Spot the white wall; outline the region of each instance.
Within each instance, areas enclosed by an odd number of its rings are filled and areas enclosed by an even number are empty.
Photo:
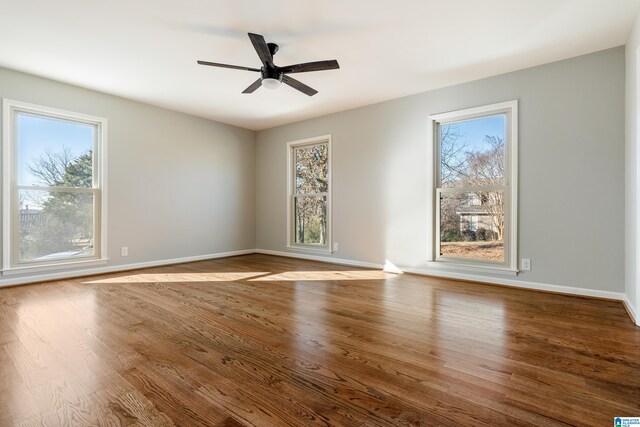
[[[640,325],[640,284],[638,270],[640,266],[638,259],[638,244],[640,240],[638,236],[638,218],[640,214],[638,194],[638,166],[639,162],[638,139],[638,102],[639,94],[638,75],[640,71],[638,50],[640,49],[640,14],[637,19],[626,46],[626,133],[625,156],[625,246],[625,284],[626,304],[632,311],[636,319],[637,324]]]
[[[427,217],[427,176],[433,171],[427,160],[428,115],[463,108],[515,99],[520,100],[520,212],[519,255],[532,259],[532,270],[508,282],[547,284],[568,287],[555,290],[581,288],[580,293],[622,298],[624,285],[624,49],[620,47],[567,60],[386,102],[258,132],[256,149],[257,167],[257,248],[271,251],[294,252],[286,248],[286,142],[326,134],[333,135],[333,238],[341,249],[331,257],[376,263],[389,261],[401,267],[429,272],[426,260],[430,238]]]
[[[108,246],[109,268],[134,263],[142,263],[251,249],[255,248],[255,132],[159,108],[17,72],[0,68],[0,97],[49,106],[108,118]],[[126,259],[120,256],[120,246],[129,246],[129,255]],[[16,281],[16,276],[0,278],[0,285]]]

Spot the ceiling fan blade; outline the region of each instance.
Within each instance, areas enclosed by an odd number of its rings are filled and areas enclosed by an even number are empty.
[[[262,78],[258,78],[257,80],[245,89],[242,93],[252,93],[258,88],[261,86],[261,82]]]
[[[341,68],[336,60],[326,60],[324,61],[320,61],[290,65],[282,67],[278,69],[284,73],[297,73],[329,70]]]
[[[268,46],[263,36],[258,34],[248,33],[248,35],[261,61],[265,66],[269,67],[273,67],[273,58]]]
[[[310,96],[315,95],[318,91],[306,85],[301,82],[286,75],[283,75],[282,82]]]
[[[255,68],[239,66],[234,65],[224,64],[198,60],[197,63],[201,65],[213,66],[218,67],[243,70],[259,72],[261,70]]]

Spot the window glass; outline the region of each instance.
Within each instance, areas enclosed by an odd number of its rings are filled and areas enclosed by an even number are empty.
[[[485,185],[504,185],[505,122],[505,114],[500,114],[475,119],[444,124],[440,125],[440,180],[443,188]]]
[[[295,148],[295,185],[297,194],[305,194],[324,193],[328,191],[328,147],[325,143],[320,145],[304,146]]]
[[[81,187],[92,188],[92,159],[95,136],[95,126],[81,123],[22,113],[17,113],[17,152],[18,156],[17,169],[18,185]]]
[[[504,191],[477,192],[471,193],[463,191],[459,192],[441,192],[439,213],[440,221],[440,256],[495,262],[503,262],[505,258],[504,247]],[[485,200],[482,204],[469,203],[476,200]]]
[[[327,240],[327,203],[326,196],[310,196],[306,197],[297,197],[295,200],[295,244],[304,244],[325,245]]]
[[[95,255],[94,244],[93,210],[94,198],[93,193],[81,193],[61,191],[19,190],[20,205],[19,224],[19,262],[42,261],[67,258],[90,257]]]

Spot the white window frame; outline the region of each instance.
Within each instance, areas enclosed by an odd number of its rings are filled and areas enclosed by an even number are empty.
[[[433,165],[433,174],[429,174],[428,186],[431,190],[428,212],[431,236],[427,255],[429,267],[446,269],[472,273],[477,272],[486,272],[510,275],[516,275],[518,271],[518,162],[518,100],[504,102],[442,113],[429,116],[429,139],[428,164]],[[483,190],[487,191],[496,190],[505,191],[505,235],[504,240],[505,262],[497,263],[478,260],[440,256],[440,227],[439,214],[440,193],[448,190],[440,188],[440,167],[439,148],[440,140],[439,131],[440,125],[490,116],[498,114],[506,114],[505,145],[505,181],[504,186],[496,186],[474,187],[475,190]]]
[[[106,182],[106,162],[107,118],[94,116],[4,98],[3,103],[3,257],[2,275],[20,274],[105,264],[107,260],[107,235],[106,231],[107,217]],[[87,190],[94,195],[94,256],[76,259],[67,258],[45,261],[18,262],[18,241],[19,211],[17,178],[16,119],[17,113],[24,113],[49,118],[64,120],[96,126],[93,157],[93,187]],[[29,186],[28,189],[46,190],[50,187]]]
[[[288,142],[287,145],[287,176],[287,248],[291,249],[327,253],[332,253],[332,153],[331,134]],[[328,188],[326,193],[314,193],[313,196],[326,196],[327,200],[327,240],[326,245],[306,244],[295,243],[293,230],[295,213],[295,197],[308,196],[310,195],[299,195],[295,194],[295,162],[294,149],[304,146],[311,146],[325,144],[328,146]]]

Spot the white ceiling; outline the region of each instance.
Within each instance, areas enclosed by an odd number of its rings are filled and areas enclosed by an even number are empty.
[[[112,0],[99,2],[83,0],[0,0],[0,66],[10,68],[255,130],[262,129],[450,85],[605,49],[625,43],[640,5],[640,0],[324,0],[320,1],[286,0]],[[240,92],[259,76],[250,72],[196,65],[197,59],[254,67],[261,65],[246,32],[262,33],[268,41],[281,45],[274,62],[278,65],[337,58],[342,68],[338,70],[300,74],[294,77],[320,91],[311,98],[285,86],[273,92],[260,88],[251,96]]]

